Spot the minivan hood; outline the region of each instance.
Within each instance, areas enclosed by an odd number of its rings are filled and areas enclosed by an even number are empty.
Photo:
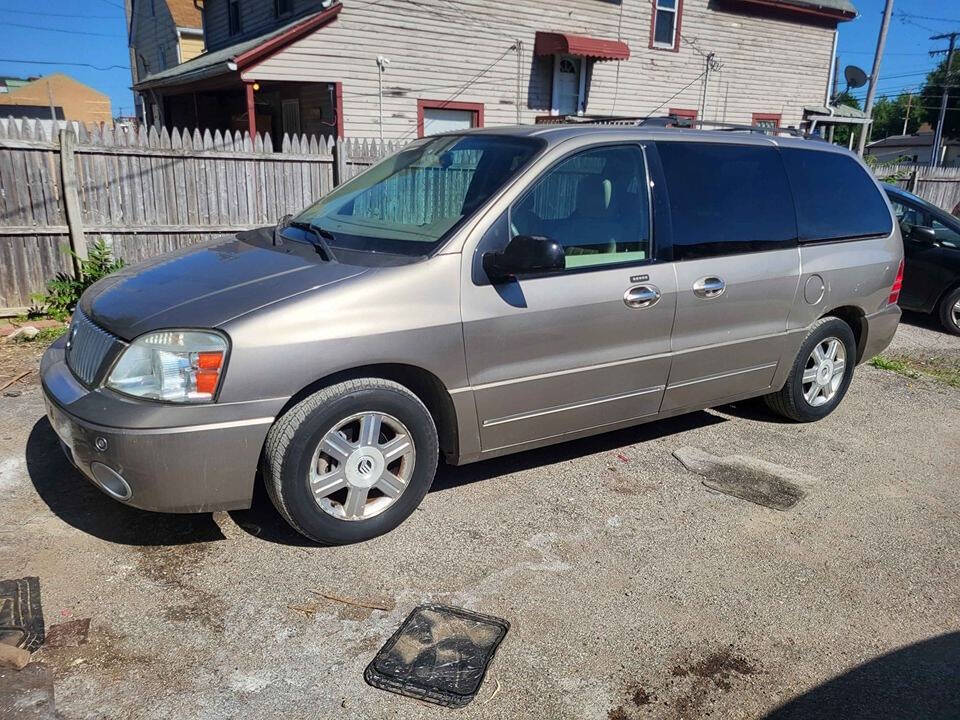
[[[165,328],[193,328],[216,327],[231,319],[292,296],[338,282],[367,272],[368,268],[336,262],[325,262],[311,246],[296,242],[286,242],[278,248],[272,245],[272,229],[263,229],[209,241],[126,268],[93,284],[80,299],[80,309],[97,324],[127,341],[145,332]]]

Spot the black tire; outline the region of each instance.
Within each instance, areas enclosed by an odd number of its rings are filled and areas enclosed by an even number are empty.
[[[294,529],[309,538],[323,544],[336,545],[364,541],[391,531],[407,518],[421,502],[431,486],[436,470],[439,452],[437,431],[430,412],[415,394],[399,383],[377,378],[361,378],[340,383],[320,390],[291,408],[274,423],[267,436],[264,452],[263,475],[267,491],[277,510]],[[322,509],[310,489],[309,474],[315,451],[326,433],[344,419],[363,412],[377,412],[392,416],[405,425],[413,441],[416,455],[411,476],[404,490],[386,510],[368,519],[348,520],[335,517]]]
[[[818,420],[830,414],[842,400],[848,389],[852,378],[856,361],[856,341],[853,332],[847,323],[835,317],[824,317],[814,323],[801,345],[785,384],[781,390],[764,396],[764,400],[769,408],[776,413],[788,419],[798,422],[810,422]],[[802,377],[808,361],[816,346],[832,337],[838,339],[843,345],[846,358],[842,379],[832,398],[821,405],[815,406],[808,402],[804,394]]]
[[[953,309],[960,300],[960,286],[947,293],[941,300],[939,304],[939,318],[942,325],[945,330],[950,333],[960,335],[960,323],[954,315]]]

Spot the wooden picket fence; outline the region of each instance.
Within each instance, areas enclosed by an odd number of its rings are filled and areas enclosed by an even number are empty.
[[[872,168],[875,176],[882,180],[899,186],[915,194],[950,213],[960,203],[960,167],[940,167],[934,168],[909,164],[884,164]]]
[[[0,316],[20,313],[33,304],[32,298],[58,272],[74,272],[74,263],[69,250],[84,258],[88,245],[102,238],[127,264],[215,236],[274,223],[284,214],[298,212],[335,187],[401,147],[399,142],[353,139],[339,141],[311,136],[284,136],[277,152],[269,135],[211,132],[87,127],[76,124],[48,138],[40,122],[11,119],[0,120]]]

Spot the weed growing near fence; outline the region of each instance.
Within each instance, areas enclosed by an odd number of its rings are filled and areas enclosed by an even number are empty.
[[[96,281],[122,268],[124,263],[122,259],[114,258],[110,247],[102,240],[98,240],[89,247],[87,259],[79,261],[79,272],[77,277],[61,272],[48,282],[46,292],[37,294],[32,297],[42,305],[46,313],[56,319],[64,321],[71,315],[84,291]],[[66,250],[72,255],[72,251]]]

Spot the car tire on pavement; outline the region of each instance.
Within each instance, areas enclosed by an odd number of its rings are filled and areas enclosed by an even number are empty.
[[[797,422],[812,422],[827,416],[835,409],[845,395],[851,381],[856,361],[856,342],[853,332],[847,323],[835,317],[824,317],[814,323],[801,345],[785,384],[780,391],[763,396],[767,406],[777,414]]]
[[[947,293],[940,302],[939,309],[939,314],[941,323],[945,330],[953,334],[960,335],[960,286]]]
[[[405,520],[422,501],[433,481],[439,455],[437,430],[430,412],[413,392],[395,382],[377,378],[363,378],[342,382],[320,390],[292,407],[274,423],[268,434],[264,449],[263,474],[268,494],[281,515],[300,533],[322,544],[345,544],[367,540],[392,530]]]

